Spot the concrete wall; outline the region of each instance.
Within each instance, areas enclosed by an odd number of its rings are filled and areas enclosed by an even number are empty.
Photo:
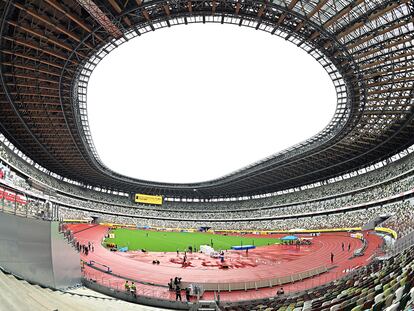
[[[59,224],[58,222],[51,222],[51,243],[53,271],[54,279],[55,283],[55,287],[60,289],[75,285],[81,283],[80,262],[80,256],[78,252],[74,250],[74,248],[64,239],[62,234],[59,234],[58,228]]]
[[[30,282],[38,284],[43,286],[60,289],[75,285],[80,283],[80,259],[78,253],[73,249],[63,240],[63,236],[58,233],[58,223],[22,217],[0,212],[0,266],[5,270]]]
[[[166,300],[154,297],[146,296],[139,296],[141,295],[134,296],[130,293],[123,291],[116,290],[99,284],[83,278],[82,282],[85,286],[93,290],[115,298],[126,301],[139,304],[168,309],[173,310],[189,310],[192,304],[185,302],[185,298],[182,293],[183,298],[183,302],[179,301],[174,301]]]

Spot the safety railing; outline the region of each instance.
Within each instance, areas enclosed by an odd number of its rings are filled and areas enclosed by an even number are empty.
[[[403,251],[414,245],[414,231],[413,231],[408,234],[396,240],[393,246],[390,251],[390,255],[394,255]]]
[[[140,299],[148,299],[146,304],[154,305],[153,301],[148,302],[155,297],[159,306],[164,305],[168,302],[175,302],[175,291],[169,291],[168,286],[153,286],[144,284],[138,280],[135,281],[136,289],[134,293],[124,287],[127,280],[131,285],[131,279],[106,273],[100,270],[96,270],[93,266],[85,265],[82,272],[83,279],[85,285],[99,291],[105,290],[105,294],[113,294],[112,296],[129,301],[137,302]],[[296,282],[281,284],[272,284],[274,291],[273,297],[277,297],[276,292],[283,286],[285,297],[300,295],[310,289],[315,290],[328,286],[334,282],[345,277],[350,276],[358,270],[350,268],[340,271],[330,271],[299,281],[299,276],[290,278],[286,277],[283,281],[291,281],[297,279]],[[232,285],[220,287],[220,290],[207,291],[199,298],[203,300],[225,301],[232,295],[232,291],[240,290],[244,291],[245,283],[232,283]],[[255,293],[255,297],[262,300],[272,298],[272,294],[267,291],[263,291],[263,297],[254,290],[255,286],[264,285],[269,288],[271,284],[267,283],[251,282],[250,286]],[[192,297],[190,302],[194,303],[198,302],[198,298]],[[249,294],[244,301],[254,301]],[[182,289],[187,286],[186,282],[181,282]],[[179,310],[183,305],[174,307]],[[322,266],[321,271],[325,269]]]
[[[328,269],[326,266],[322,266],[310,270],[299,273],[292,274],[287,276],[279,277],[263,280],[244,282],[235,282],[229,283],[217,282],[207,283],[203,282],[199,282],[202,286],[205,291],[216,291],[218,292],[223,291],[246,290],[264,288],[269,287],[280,286],[286,284],[290,284],[310,278],[324,273],[328,271]],[[182,282],[183,286],[186,287],[192,284],[191,282]]]
[[[325,265],[317,268],[283,277],[248,282],[218,283],[191,282],[181,281],[181,287],[185,288],[191,285],[198,285],[202,287],[208,297],[212,296],[215,292],[222,293],[236,291],[240,291],[257,290],[261,288],[277,288],[283,286],[286,294],[293,293],[311,288],[320,286],[341,278],[354,271],[356,268],[349,267],[339,271],[331,271]],[[83,272],[84,278],[89,279],[99,284],[118,290],[123,290],[126,281],[130,282],[134,282],[137,288],[137,293],[144,295],[152,296],[155,292],[159,296],[161,292],[165,299],[174,298],[169,291],[167,284],[156,284],[133,278],[111,273],[110,268],[106,266],[102,268],[96,263],[91,264],[86,262],[83,266]]]
[[[183,301],[175,301],[175,292],[170,292],[164,288],[160,289],[139,284],[136,284],[136,290],[132,291],[125,288],[125,279],[113,276],[109,276],[102,272],[94,270],[83,269],[82,276],[82,281],[85,286],[94,290],[115,298],[131,302],[176,310],[189,310],[189,304],[197,303],[198,301],[194,299],[190,302],[185,300]]]

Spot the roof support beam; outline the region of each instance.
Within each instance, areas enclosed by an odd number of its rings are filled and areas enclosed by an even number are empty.
[[[357,1],[352,1],[349,5],[344,8],[339,12],[328,20],[324,25],[323,23],[323,28],[325,28],[325,29],[329,27],[338,20],[342,17],[350,12],[354,8],[358,6],[366,0],[355,0]]]
[[[392,61],[397,60],[403,58],[407,58],[411,56],[414,56],[414,50],[413,52],[407,53],[398,54],[395,56],[386,58],[387,61]],[[360,67],[364,70],[373,67],[377,65],[383,65],[384,63],[384,59],[379,59],[377,61],[363,65]]]
[[[150,22],[150,27],[153,29],[151,30],[155,30],[154,26],[151,23],[151,19],[149,14],[147,10],[145,8],[143,9],[142,10],[142,16],[144,17],[146,21]],[[140,6],[142,5],[142,0],[136,0],[137,5]],[[190,5],[191,5],[189,9],[190,10],[192,10],[191,0],[190,2],[189,0]]]
[[[239,15],[239,14],[241,7],[240,0],[239,0],[236,5],[235,10],[235,14],[238,15]]]
[[[81,38],[75,34],[67,30],[53,22],[48,18],[39,14],[33,10],[32,9],[28,9],[21,5],[17,3],[13,3],[14,6],[22,11],[26,12],[28,14],[48,26],[53,30],[57,30],[72,39],[79,43],[81,42]],[[85,45],[92,49],[93,47],[85,42]]]
[[[47,43],[51,43],[70,52],[74,49],[70,46],[66,44],[46,36],[34,30],[18,24],[14,22],[8,21],[9,24],[27,33],[40,38],[47,42]],[[84,54],[80,52],[75,52],[81,57],[85,58]]]
[[[55,0],[43,0],[55,9],[65,15],[65,16],[73,21],[88,33],[92,33],[92,29],[85,23],[80,19],[73,14],[70,13],[66,11],[64,7]],[[104,41],[103,40],[100,36],[96,35],[95,35],[100,41]]]
[[[16,84],[12,83],[6,83],[7,86],[12,87],[12,86],[20,88],[28,88],[38,90],[59,91],[58,90],[58,89],[51,86],[39,85],[40,84],[36,85],[24,84],[17,82]]]
[[[41,58],[32,57],[26,54],[19,53],[6,50],[1,50],[2,53],[17,57],[35,62],[41,63],[46,65],[60,69],[63,67],[55,63],[48,61],[45,60]]]
[[[277,25],[280,26],[286,17],[287,15],[286,13],[282,13],[280,17],[277,22]],[[291,1],[288,6],[288,9],[291,10],[293,9],[299,0],[291,0]]]
[[[108,0],[108,1],[110,4],[118,14],[120,14],[122,13],[122,9],[121,8],[116,1],[117,0]],[[123,20],[130,28],[132,25],[132,24],[128,17],[124,15]]]
[[[58,81],[47,79],[37,77],[28,75],[20,74],[9,73],[5,73],[4,76],[6,76],[16,78],[20,78],[24,79],[40,81],[49,83],[58,85],[59,83]]]
[[[90,15],[92,17],[106,30],[108,34],[109,34],[116,39],[122,36],[122,32],[121,31],[106,15],[92,0],[76,0]]]
[[[216,12],[217,5],[216,0],[212,0],[212,14],[213,16]]]
[[[374,20],[392,10],[398,7],[402,4],[404,4],[412,0],[400,0],[387,5],[386,7],[379,11],[375,10],[361,20],[355,22],[355,23],[344,29],[338,34],[337,35],[337,39],[341,39],[350,33],[363,26],[367,21],[371,21]]]
[[[18,100],[13,101],[18,104],[25,105],[33,105],[50,106],[60,106],[60,103],[45,102],[33,101],[26,101],[22,102]],[[5,101],[0,101],[0,103],[8,103]]]
[[[407,23],[406,21],[402,21],[390,27],[386,27],[384,30],[376,32],[372,34],[360,39],[353,43],[346,46],[350,49],[354,49],[356,47],[361,45],[366,42],[379,36],[381,36],[385,34],[401,27],[405,26]],[[414,17],[412,20],[414,21]]]
[[[382,45],[376,48],[372,48],[372,46],[368,49],[362,53],[356,52],[359,53],[353,57],[358,60],[374,54],[375,53],[377,53],[386,49],[389,49],[395,46],[409,42],[412,40],[411,36],[406,37],[408,38],[397,40],[385,45]]]
[[[27,66],[15,63],[7,62],[5,62],[2,64],[11,67],[27,70],[34,72],[40,72],[49,75],[59,77],[60,75],[60,74],[52,72],[42,69],[29,66]]]
[[[16,39],[9,37],[4,37],[4,39],[12,42],[21,46],[22,46],[36,50],[55,57],[60,59],[66,61],[67,57],[59,53],[53,52],[55,51],[48,50],[33,44],[32,43]],[[76,63],[78,63],[72,60],[70,60],[71,62]]]
[[[306,15],[306,18],[309,19],[319,11],[328,1],[329,0],[320,0],[319,2],[311,12]],[[303,21],[298,24],[295,29],[297,31],[298,31],[303,27],[306,22],[304,19]]]
[[[33,113],[39,112],[44,113],[46,112],[44,109],[26,108],[25,110],[28,112],[35,112]],[[49,113],[61,113],[61,109],[57,110],[49,109],[48,107],[47,112]],[[49,117],[63,119],[63,116],[54,115]],[[46,118],[43,116],[39,116],[33,115],[32,118]],[[4,111],[14,111],[10,108],[5,108]],[[21,129],[24,130],[25,132],[25,129]],[[7,117],[9,117],[8,115]]]

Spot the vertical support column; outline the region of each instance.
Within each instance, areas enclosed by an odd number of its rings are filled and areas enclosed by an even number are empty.
[[[52,212],[51,219],[52,221],[56,220],[55,205],[52,203],[50,203]]]
[[[5,190],[3,189],[2,197],[1,202],[1,209],[3,213],[4,211],[4,199],[5,201],[4,196]]]
[[[51,203],[50,201],[46,201],[45,206],[46,212],[45,210],[46,216],[46,218],[50,220],[52,218]]]

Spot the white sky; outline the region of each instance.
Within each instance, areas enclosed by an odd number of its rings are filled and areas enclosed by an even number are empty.
[[[88,88],[88,114],[93,139],[102,162],[116,172],[144,180],[181,183],[207,181],[223,176],[311,137],[323,129],[331,119],[336,109],[336,94],[331,80],[320,64],[304,51],[283,39],[260,31],[232,25],[208,24],[195,24],[158,30],[134,39],[117,48],[101,61],[92,74]]]

